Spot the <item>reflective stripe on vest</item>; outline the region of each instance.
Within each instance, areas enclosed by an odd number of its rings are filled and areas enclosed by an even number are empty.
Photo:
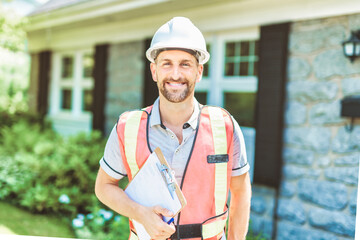
[[[226,133],[225,124],[221,108],[211,107],[208,108],[210,118],[211,126],[213,137],[214,144],[215,154],[227,154],[227,140]],[[227,162],[215,164],[215,193],[214,191],[215,199],[215,209],[216,215],[223,213],[226,202],[227,190]]]
[[[139,170],[139,168],[136,161],[136,153],[137,139],[138,133],[141,117],[144,112],[142,111],[132,111],[134,112],[130,112],[127,120],[125,126],[124,136],[125,148],[125,152],[128,164],[131,172],[131,176],[134,177]]]
[[[224,220],[220,220],[212,222],[208,224],[203,224],[202,229],[202,235],[203,239],[206,239],[214,237],[220,235],[218,236],[222,236],[222,234],[224,231],[225,226],[227,219],[222,219]]]

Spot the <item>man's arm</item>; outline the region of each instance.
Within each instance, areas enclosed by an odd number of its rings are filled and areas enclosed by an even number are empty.
[[[130,199],[126,194],[118,185],[119,180],[111,177],[100,167],[97,177],[95,187],[95,193],[99,200],[106,205],[112,209],[120,214],[135,220],[143,225],[153,240],[154,239],[164,239],[168,238],[175,232],[175,228],[173,225],[169,225],[162,220],[161,215],[171,217],[172,213],[166,209],[159,206],[150,207],[146,207],[135,202]]]
[[[244,240],[246,236],[248,229],[249,220],[250,214],[251,192],[251,187],[249,173],[247,173],[237,176],[231,178],[230,186],[231,196],[230,207],[229,212],[230,214],[229,219],[228,240]]]

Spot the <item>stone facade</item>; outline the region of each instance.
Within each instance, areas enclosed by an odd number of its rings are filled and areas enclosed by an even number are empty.
[[[270,199],[276,196],[271,189],[258,186],[253,186],[252,220],[252,227],[255,232],[263,232],[271,236],[271,229],[264,228],[265,223],[272,225],[272,219],[277,219],[277,234],[276,239],[307,239],[311,240],[354,239],[357,189],[360,154],[360,122],[357,118],[353,131],[349,132],[346,127],[351,121],[340,116],[341,102],[342,97],[360,93],[360,61],[356,60],[352,63],[343,56],[341,43],[349,37],[351,30],[360,29],[360,14],[345,16],[297,22],[292,24],[289,39],[289,51],[287,93],[285,120],[283,158],[283,171],[281,188],[277,201]],[[269,213],[275,213],[275,217],[269,217]],[[277,204],[267,204],[270,202],[277,202]],[[277,205],[276,210],[270,208]]]
[[[120,43],[111,45],[109,49],[108,68],[108,77],[106,95],[106,101],[105,114],[106,118],[105,123],[105,134],[108,135],[111,131],[117,121],[120,114],[131,109],[138,109],[142,107],[141,105],[143,101],[142,95],[143,91],[144,66],[144,62],[143,58],[145,53],[143,41],[136,41],[138,42]]]

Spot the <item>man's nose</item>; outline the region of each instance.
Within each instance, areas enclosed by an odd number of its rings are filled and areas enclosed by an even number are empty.
[[[179,67],[180,66],[173,66],[172,73],[171,71],[171,76],[173,80],[179,80],[181,77],[181,71]]]

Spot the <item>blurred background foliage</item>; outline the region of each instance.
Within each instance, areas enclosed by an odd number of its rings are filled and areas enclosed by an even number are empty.
[[[27,114],[0,112],[0,200],[26,209],[31,212],[55,215],[68,219],[68,223],[71,224],[77,236],[81,238],[104,239],[126,239],[129,233],[127,219],[116,214],[101,204],[95,196],[94,191],[95,179],[99,165],[98,161],[102,156],[106,141],[102,136],[100,132],[94,131],[90,134],[81,134],[65,138],[55,133],[48,124],[38,117]],[[122,180],[121,187],[125,187],[127,182]]]
[[[11,113],[18,111],[27,111],[27,106],[26,102],[27,96],[27,91],[29,83],[30,59],[28,54],[26,52],[26,34],[24,28],[27,22],[27,19],[4,9],[0,3],[0,110],[5,110]]]

